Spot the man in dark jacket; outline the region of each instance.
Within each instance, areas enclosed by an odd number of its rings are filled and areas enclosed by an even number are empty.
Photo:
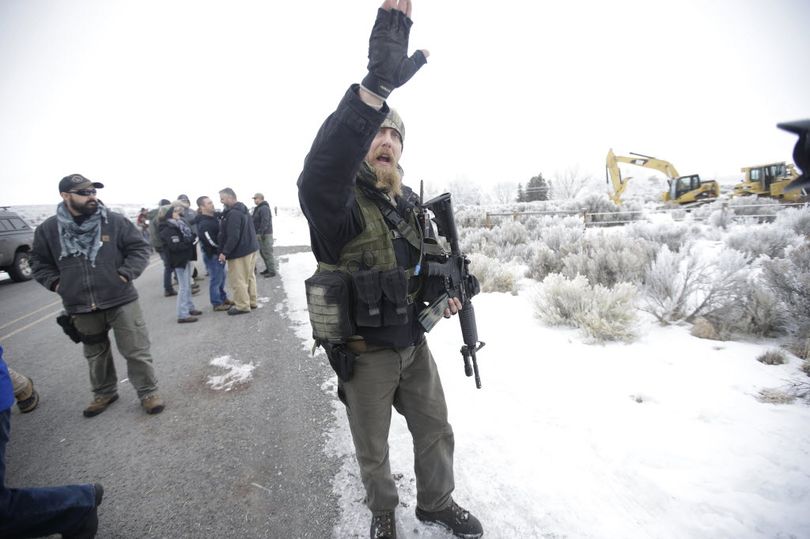
[[[110,211],[96,199],[96,189],[103,188],[103,184],[91,181],[79,174],[74,174],[61,179],[59,189],[63,201],[57,207],[57,215],[49,218],[36,229],[32,252],[34,278],[47,289],[58,293],[73,326],[81,336],[85,356],[89,362],[90,380],[95,399],[84,411],[85,417],[92,417],[101,413],[118,398],[118,380],[107,330],[113,329],[118,350],[126,358],[128,375],[145,411],[150,414],[160,413],[165,407],[157,392],[157,384],[145,321],[133,282],[146,268],[149,258],[149,247],[130,220],[119,214]]]
[[[159,234],[159,222],[171,206],[171,202],[167,199],[161,199],[157,208],[149,211],[147,217],[149,224],[150,245],[159,255],[163,263],[163,276],[164,296],[168,297],[178,295],[172,284],[173,269],[172,269],[168,259],[168,253],[165,248]]]
[[[219,260],[220,248],[218,241],[220,226],[220,216],[215,210],[213,202],[209,197],[201,196],[196,201],[198,208],[197,224],[200,244],[203,252],[203,260],[209,275],[209,296],[214,311],[228,311],[233,302],[228,299],[224,286],[227,274],[225,262]]]
[[[255,270],[257,252],[259,248],[254,228],[247,207],[237,200],[235,192],[230,188],[225,188],[219,192],[221,201],[225,207],[220,228],[219,243],[221,247],[218,259],[221,263],[227,260],[228,268],[228,283],[232,292],[234,305],[227,311],[229,315],[245,314],[258,307]]]
[[[307,290],[314,331],[336,334],[335,327],[342,329],[335,341],[326,343],[327,354],[338,375],[338,395],[345,405],[369,509],[372,513],[370,536],[375,539],[396,538],[395,511],[399,504],[396,483],[391,475],[388,454],[388,437],[392,407],[405,417],[413,439],[417,495],[415,513],[418,520],[443,526],[459,537],[476,538],[484,534],[479,520],[453,501],[454,479],[453,461],[454,439],[440,378],[417,315],[428,300],[425,291],[431,284],[420,267],[420,251],[427,246],[414,210],[414,194],[401,184],[402,171],[399,165],[405,131],[400,117],[384,103],[391,91],[403,84],[427,61],[424,50],[407,57],[411,1],[385,0],[372,30],[369,49],[369,72],[360,85],[351,85],[338,106],[321,127],[306,158],[298,183],[300,204],[310,228],[312,250],[318,262],[317,282],[322,284]],[[335,273],[350,281],[355,294],[333,294],[345,287],[334,280]],[[457,298],[450,298],[444,313],[447,318],[462,308]]]
[[[273,253],[273,235],[272,216],[270,208],[262,193],[256,193],[253,198],[255,205],[252,216],[253,222],[260,248],[260,254],[265,263],[266,269],[260,273],[265,277],[272,277],[276,275],[276,271]]]

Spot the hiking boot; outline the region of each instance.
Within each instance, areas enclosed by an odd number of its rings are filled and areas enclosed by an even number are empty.
[[[39,400],[39,396],[37,392],[34,388],[33,380],[25,376],[27,383],[23,389],[14,394],[18,408],[21,413],[27,413],[32,411],[37,407]]]
[[[260,271],[260,275],[266,275],[271,271],[267,269],[266,269],[261,272]]]
[[[17,404],[18,408],[21,413],[28,413],[34,410],[38,406],[39,398],[38,392],[32,388],[32,393],[27,399],[19,400],[18,399]]]
[[[178,318],[177,322],[181,324],[184,323],[193,323],[198,321],[198,318],[194,316],[189,316],[185,318]]]
[[[258,309],[258,304],[250,304],[250,309],[253,310]]]
[[[168,290],[164,291],[164,296],[166,297],[177,296],[178,294],[178,292],[176,290],[172,289],[173,290]]]
[[[141,399],[141,404],[147,414],[157,414],[161,413],[165,409],[165,405],[157,393],[153,393]]]
[[[395,513],[392,511],[379,514],[373,516],[370,528],[370,539],[396,539]]]
[[[225,305],[232,306],[236,304],[231,300],[229,299],[224,299],[226,300],[223,300],[223,304]]]
[[[224,303],[220,304],[213,307],[213,311],[218,311],[216,312],[223,311],[228,311],[230,307],[230,306]]]
[[[203,314],[202,311],[194,309],[189,311],[189,314],[193,316],[199,316]]]
[[[477,518],[451,500],[451,504],[441,511],[431,512],[427,512],[422,510],[417,506],[415,513],[418,520],[430,524],[438,525],[452,532],[454,536],[466,539],[475,539],[480,538],[483,534],[483,530],[481,525]]]
[[[109,405],[110,405],[118,399],[118,394],[115,393],[110,395],[96,395],[93,401],[83,412],[84,417],[93,417],[105,411]]]
[[[238,309],[235,307],[230,307],[228,311],[227,310],[228,315],[236,315],[247,314],[251,312],[250,310],[245,311]]]

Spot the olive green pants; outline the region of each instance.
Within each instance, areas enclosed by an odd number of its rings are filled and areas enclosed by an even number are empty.
[[[157,381],[154,371],[149,338],[144,317],[138,299],[127,304],[106,310],[83,314],[72,315],[74,326],[82,335],[93,335],[104,333],[108,327],[113,330],[118,350],[127,362],[127,371],[128,379],[136,390],[138,397],[142,398],[157,391]],[[84,354],[88,362],[91,386],[94,395],[111,395],[117,392],[118,379],[113,359],[110,339],[96,344],[83,344]]]
[[[257,235],[260,248],[260,254],[265,264],[265,270],[275,273],[276,272],[276,268],[273,251],[273,244],[274,242],[272,234]]]
[[[393,406],[406,420],[414,444],[414,467],[417,491],[417,506],[426,511],[442,510],[450,503],[454,485],[453,463],[454,435],[447,417],[447,409],[439,374],[425,338],[418,346],[399,349],[388,348],[362,353],[356,359],[353,376],[349,382],[339,383],[339,391],[346,408],[362,479],[366,492],[366,504],[373,513],[395,510],[398,504],[397,488],[390,472],[388,438]]]

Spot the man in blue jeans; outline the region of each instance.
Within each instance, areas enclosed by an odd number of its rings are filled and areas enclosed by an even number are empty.
[[[41,488],[16,489],[5,487],[5,450],[9,440],[11,407],[14,402],[12,382],[3,357],[3,350],[0,346],[0,537],[10,539],[48,536],[54,534],[61,534],[64,539],[90,539],[96,536],[98,525],[97,508],[102,501],[103,489],[100,484],[88,484]]]
[[[220,225],[220,220],[210,197],[202,196],[197,199],[198,212],[197,223],[199,241],[203,252],[203,260],[209,275],[209,296],[214,311],[227,311],[233,303],[229,300],[225,291],[226,273],[226,267],[224,263],[219,261],[220,247],[217,243]]]

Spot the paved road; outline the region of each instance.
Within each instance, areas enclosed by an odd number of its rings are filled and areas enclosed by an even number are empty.
[[[322,452],[326,432],[333,426],[328,396],[319,387],[329,374],[328,367],[310,358],[284,319],[285,294],[279,277],[259,280],[259,297],[269,300],[250,315],[232,317],[209,309],[206,280],[195,302],[205,313],[197,324],[177,325],[174,299],[162,297],[162,267],[157,257],[136,282],[147,319],[161,392],[167,403],[166,411],[154,417],[143,414],[130,382],[121,381],[119,401],[95,418],[85,419],[80,412],[91,401],[86,364],[80,349],[65,336],[53,320],[60,309],[58,297],[33,281],[25,283],[0,282],[0,339],[9,365],[33,378],[43,400],[32,414],[12,413],[12,439],[7,452],[7,482],[9,486],[51,485],[78,482],[101,482],[106,488],[105,500],[100,509],[100,538],[214,537],[329,538],[338,515],[330,484],[338,465]],[[207,377],[224,372],[208,362],[222,355],[257,364],[252,381],[229,392],[211,390]],[[116,354],[119,381],[126,378],[125,362]],[[278,247],[277,254],[308,249]]]

